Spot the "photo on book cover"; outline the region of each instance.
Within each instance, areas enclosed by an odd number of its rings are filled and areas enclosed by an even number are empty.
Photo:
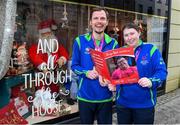
[[[139,79],[139,77],[135,59],[134,52],[133,48],[120,48],[112,50],[111,50],[104,52],[100,52],[95,50],[91,50],[90,53],[95,66],[95,68],[98,72],[103,78],[108,80],[113,84],[128,84],[137,83]]]
[[[108,68],[111,79],[112,82],[116,84],[118,84],[119,81],[119,84],[124,84],[137,82],[139,76],[138,75],[138,71],[136,65],[135,58],[132,56],[117,56],[110,58],[106,59],[106,63]]]

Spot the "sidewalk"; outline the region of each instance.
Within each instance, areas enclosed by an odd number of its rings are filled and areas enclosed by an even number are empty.
[[[161,96],[157,98],[157,102],[155,116],[155,120],[154,124],[180,124],[180,88],[176,90]],[[113,124],[117,124],[117,118],[116,114],[117,113],[113,114]]]
[[[178,89],[174,91],[159,97],[158,98],[156,108],[155,120],[155,124],[180,124],[180,89]]]

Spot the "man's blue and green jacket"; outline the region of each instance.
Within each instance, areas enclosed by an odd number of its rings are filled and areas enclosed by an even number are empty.
[[[77,98],[82,101],[90,102],[95,103],[103,102],[107,102],[112,100],[112,91],[111,93],[108,89],[108,87],[101,87],[98,78],[93,80],[92,80],[86,77],[88,71],[93,69],[94,65],[93,60],[92,62],[91,56],[89,52],[90,49],[94,49],[95,48],[94,43],[93,39],[92,41],[91,33],[86,33],[88,34],[81,35],[75,39],[73,46],[72,63],[71,69],[79,76],[78,85],[79,89],[78,91]],[[104,34],[104,43],[101,51],[103,52],[114,49],[118,47],[118,44],[116,40],[110,37],[106,34]],[[99,42],[101,41],[97,41],[95,42]]]

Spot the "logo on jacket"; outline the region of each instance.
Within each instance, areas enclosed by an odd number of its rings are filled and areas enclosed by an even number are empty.
[[[147,65],[149,63],[147,59],[147,55],[148,57],[147,53],[145,56],[142,56],[141,64],[143,65]]]
[[[85,48],[85,52],[84,53],[86,54],[90,54],[89,50],[90,52],[90,48]]]

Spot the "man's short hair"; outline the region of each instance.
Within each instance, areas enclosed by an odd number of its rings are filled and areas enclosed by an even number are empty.
[[[107,10],[103,7],[94,7],[96,8],[92,8],[91,11],[90,15],[90,19],[91,21],[93,12],[98,11],[104,11],[106,15],[108,21],[109,19],[109,14]]]

